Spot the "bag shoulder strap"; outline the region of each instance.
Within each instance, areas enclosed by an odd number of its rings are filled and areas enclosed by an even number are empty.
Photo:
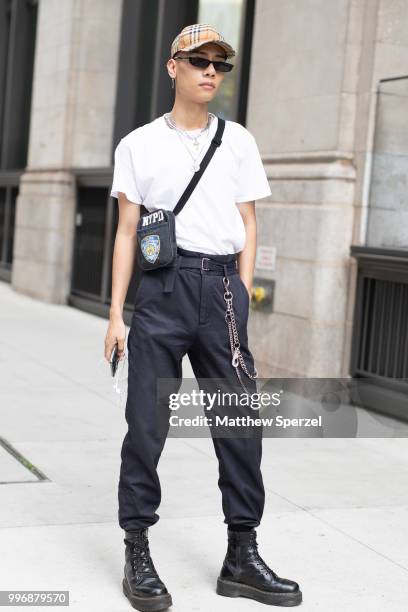
[[[223,132],[225,127],[225,119],[218,117],[218,123],[217,130],[203,159],[201,161],[199,170],[195,172],[191,180],[180,198],[173,211],[176,216],[181,211],[200,179],[214,154],[217,147],[221,145]]]

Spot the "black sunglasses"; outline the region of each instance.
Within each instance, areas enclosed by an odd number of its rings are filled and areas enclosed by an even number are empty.
[[[208,59],[194,56],[184,57],[179,56],[172,58],[176,60],[180,59],[185,60],[189,60],[190,64],[196,67],[203,69],[207,68],[212,62],[214,69],[218,72],[230,72],[234,66],[233,64],[222,61],[212,61]]]

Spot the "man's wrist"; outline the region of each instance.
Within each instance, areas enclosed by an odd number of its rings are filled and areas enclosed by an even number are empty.
[[[111,318],[112,317],[122,317],[123,315],[123,307],[119,305],[111,305],[109,312]]]

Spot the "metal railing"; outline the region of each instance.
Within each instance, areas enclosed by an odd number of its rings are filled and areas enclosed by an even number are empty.
[[[378,386],[388,389],[390,393],[385,402],[383,394],[378,394],[378,406],[374,396],[372,408],[381,412],[408,419],[408,249],[394,249],[377,247],[351,246],[351,255],[358,260],[357,288],[354,315],[350,372],[351,376],[369,378]]]

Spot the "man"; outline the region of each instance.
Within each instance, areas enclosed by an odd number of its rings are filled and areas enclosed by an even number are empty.
[[[187,353],[197,380],[229,379],[236,373],[240,381],[245,380],[244,388],[256,389],[254,361],[248,346],[247,323],[256,249],[255,200],[268,196],[271,192],[254,137],[239,123],[228,120],[219,146],[184,208],[176,218],[177,265],[145,272],[136,292],[134,311],[128,339],[129,368],[126,413],[128,431],[123,442],[119,490],[119,524],[125,530],[126,560],[123,590],[134,608],[141,610],[165,610],[172,604],[171,596],[155,568],[150,554],[147,531],[160,518],[156,511],[161,501],[161,489],[156,469],[169,427],[161,427],[156,384],[158,378],[182,381],[181,360]],[[112,297],[109,326],[105,341],[105,357],[109,360],[113,347],[117,343],[120,357],[124,355],[125,332],[122,311],[132,271],[136,242],[135,230],[139,219],[141,203],[150,212],[162,208],[173,209],[203,157],[217,129],[218,118],[207,110],[232,65],[225,61],[236,52],[212,26],[195,24],[184,28],[173,41],[167,67],[176,94],[172,111],[132,131],[121,140],[115,151],[115,165],[111,196],[119,198],[119,218],[113,260]],[[228,539],[228,549],[217,583],[217,593],[231,597],[244,596],[269,604],[290,606],[300,603],[302,596],[297,583],[277,576],[258,555],[255,529],[260,523],[264,507],[265,495],[261,471],[262,435],[247,437],[220,437],[213,435],[213,443],[219,463],[219,481]],[[231,329],[225,317],[226,295],[233,295],[235,330],[238,335],[236,359],[232,361]]]

